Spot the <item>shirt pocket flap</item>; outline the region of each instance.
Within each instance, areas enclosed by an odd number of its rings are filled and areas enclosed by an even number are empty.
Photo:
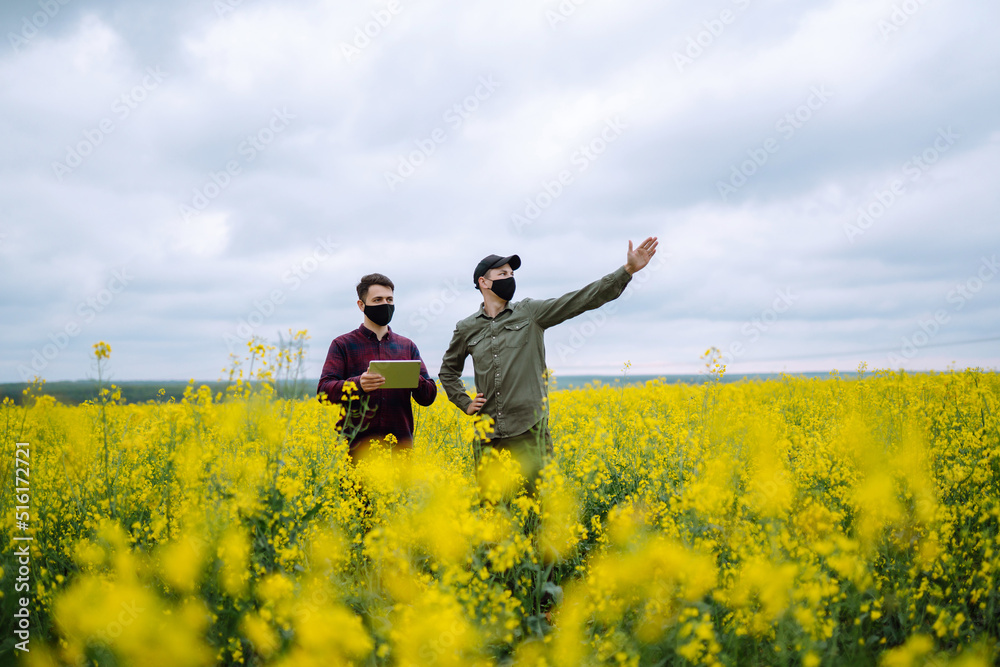
[[[528,331],[529,320],[519,320],[505,323],[503,327],[505,331],[505,346],[509,348],[519,348],[525,345],[529,336]]]
[[[467,344],[470,349],[474,347],[483,340],[486,336],[486,330],[477,334],[473,335]]]

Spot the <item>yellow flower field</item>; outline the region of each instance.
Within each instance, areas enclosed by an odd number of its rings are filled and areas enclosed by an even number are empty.
[[[416,408],[417,438],[411,455],[381,453],[353,468],[335,428],[340,407],[279,397],[269,380],[280,361],[219,395],[193,385],[184,401],[129,405],[111,388],[95,402],[68,408],[41,394],[0,407],[5,485],[13,487],[15,442],[31,443],[31,529],[31,556],[31,652],[18,657],[28,665],[576,665],[585,664],[866,665],[994,665],[1000,628],[1000,384],[997,374],[975,370],[913,375],[877,371],[860,379],[801,379],[692,385],[594,386],[549,395],[555,454],[533,498],[511,492],[512,461],[487,458],[479,491],[469,446],[476,424],[440,396],[430,408]],[[13,656],[15,500],[3,492],[2,578],[3,654]]]

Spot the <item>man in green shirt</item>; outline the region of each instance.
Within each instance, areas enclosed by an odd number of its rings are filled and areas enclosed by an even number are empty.
[[[657,237],[649,237],[636,248],[629,240],[626,263],[615,271],[579,290],[552,299],[511,301],[515,290],[513,272],[521,266],[520,257],[491,255],[483,259],[474,270],[474,284],[482,293],[483,301],[478,312],[458,322],[440,368],[439,379],[450,400],[460,409],[471,415],[481,411],[494,419],[493,434],[489,441],[476,440],[473,444],[477,469],[483,449],[508,450],[520,464],[531,488],[553,446],[547,426],[547,393],[544,330],[589,310],[595,309],[620,296],[635,273],[645,267],[656,252]],[[466,358],[472,355],[477,397],[469,398],[461,378]]]

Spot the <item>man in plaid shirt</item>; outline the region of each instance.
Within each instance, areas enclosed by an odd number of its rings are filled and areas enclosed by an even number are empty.
[[[375,273],[363,276],[357,287],[358,307],[364,314],[364,321],[357,329],[334,339],[329,349],[317,390],[320,399],[343,404],[348,410],[345,420],[340,420],[349,439],[349,454],[355,462],[367,451],[373,441],[393,435],[398,443],[393,448],[411,449],[413,436],[413,416],[410,397],[423,406],[432,405],[437,393],[436,383],[430,378],[416,346],[411,340],[393,332],[388,326],[394,310],[394,286],[391,280],[382,274]],[[370,360],[421,360],[419,384],[415,389],[379,389],[386,380],[381,374],[367,372]],[[354,391],[344,386],[353,382]]]

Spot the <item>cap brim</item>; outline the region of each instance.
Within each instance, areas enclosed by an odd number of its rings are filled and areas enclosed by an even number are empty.
[[[500,267],[506,264],[509,264],[512,270],[516,270],[521,266],[521,261],[517,254],[505,257],[498,260],[489,267],[491,269]]]

